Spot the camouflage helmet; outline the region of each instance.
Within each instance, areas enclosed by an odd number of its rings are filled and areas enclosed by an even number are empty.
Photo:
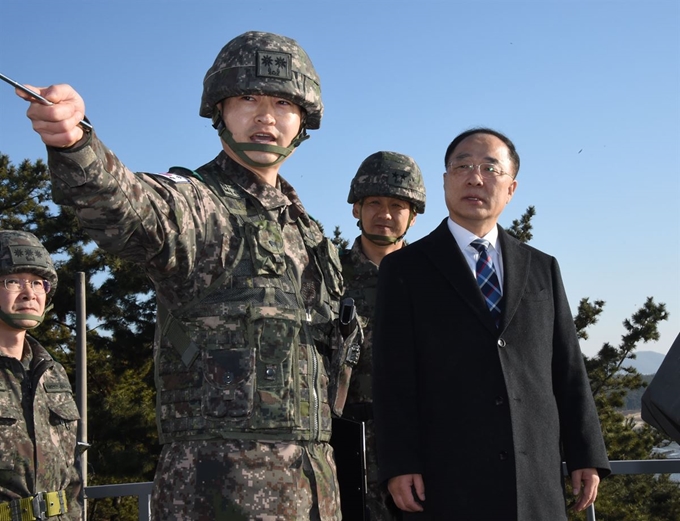
[[[217,104],[225,98],[244,95],[264,95],[284,98],[306,110],[306,129],[319,129],[323,110],[319,78],[308,55],[295,40],[277,34],[251,31],[236,37],[226,44],[218,54],[213,65],[207,72],[204,79],[200,113],[202,117],[212,118]]]
[[[52,288],[56,288],[58,280],[57,274],[52,260],[48,252],[35,235],[24,231],[6,230],[0,230],[0,275],[6,275],[16,273],[31,273],[41,277],[50,282]]]
[[[407,201],[413,204],[417,213],[424,213],[426,198],[425,188],[421,171],[413,158],[402,154],[386,151],[381,151],[368,156],[362,163],[351,183],[350,190],[347,201],[351,204],[358,202],[369,196],[379,196],[399,198]]]

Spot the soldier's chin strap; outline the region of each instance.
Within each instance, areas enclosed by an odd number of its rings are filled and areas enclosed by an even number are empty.
[[[46,314],[49,311],[54,307],[52,304],[46,307],[42,315],[37,315],[22,313],[6,313],[0,308],[0,319],[7,324],[15,329],[28,330],[35,328],[43,322]],[[17,323],[20,320],[29,320],[36,321],[36,324],[32,326],[28,326]]]
[[[297,146],[310,137],[306,131],[304,118],[302,122],[300,131],[297,136],[293,139],[288,147],[283,147],[260,143],[240,143],[235,141],[231,132],[224,123],[220,110],[216,108],[212,118],[212,126],[217,130],[220,137],[234,152],[243,162],[255,168],[262,167],[269,167],[280,163],[288,157]],[[260,162],[252,160],[245,152],[247,151],[257,151],[278,154],[279,158],[272,162]]]
[[[410,227],[416,213],[412,204],[408,221],[404,232],[397,238],[387,236],[367,233],[363,227],[361,218],[357,221],[357,225],[360,229],[363,236],[364,236],[370,241],[379,246],[388,246],[402,241]],[[360,209],[359,214],[361,217],[361,212],[363,205],[363,199],[360,204]]]

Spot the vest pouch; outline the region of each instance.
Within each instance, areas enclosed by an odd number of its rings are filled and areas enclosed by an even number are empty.
[[[256,368],[256,416],[253,423],[256,428],[274,428],[295,426],[300,421],[296,419],[299,414],[299,388],[298,348],[301,323],[298,311],[293,309],[284,309],[276,307],[252,307],[248,309],[247,326],[249,342],[254,346],[257,353]]]
[[[15,424],[23,415],[22,406],[19,400],[15,397],[15,393],[7,386],[0,376],[0,426],[10,426]],[[4,438],[1,436],[0,440]]]
[[[337,247],[325,236],[315,249],[319,268],[323,275],[326,288],[332,297],[337,300],[342,297],[343,284],[342,273],[342,268],[338,253]]]
[[[203,416],[209,418],[223,418],[243,419],[251,414],[253,406],[255,351],[247,347],[231,348],[225,348],[224,343],[218,343],[208,340],[201,354],[203,373],[201,408]]]
[[[283,233],[279,224],[273,221],[262,220],[254,222],[246,222],[244,230],[251,255],[255,275],[283,275],[286,269],[285,255]]]
[[[17,441],[15,433],[15,426],[23,415],[20,404],[15,401],[7,390],[3,385],[2,379],[0,377],[0,454],[3,454],[0,458],[0,472],[5,471],[13,471],[15,467],[15,459],[14,455],[17,448]]]
[[[81,419],[78,409],[74,400],[71,386],[65,375],[57,375],[57,380],[47,379],[43,382],[46,405],[50,412],[49,421],[52,440],[58,440],[60,450],[56,454],[65,459],[68,466],[73,465],[75,460],[75,451],[77,439],[77,422]]]

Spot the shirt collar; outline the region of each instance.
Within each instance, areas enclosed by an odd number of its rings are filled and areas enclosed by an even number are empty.
[[[473,240],[479,239],[483,239],[489,242],[492,247],[497,251],[499,251],[498,240],[498,226],[493,226],[490,232],[482,237],[478,237],[473,233],[456,223],[449,217],[447,221],[448,227],[461,250],[468,247]]]

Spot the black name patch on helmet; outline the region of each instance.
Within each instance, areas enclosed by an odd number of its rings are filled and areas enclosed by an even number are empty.
[[[23,245],[8,245],[13,265],[19,266],[28,264],[47,268],[51,268],[49,261],[44,254],[44,249],[40,248]]]
[[[290,80],[292,79],[292,55],[289,53],[269,51],[257,51],[257,77],[269,77]]]

